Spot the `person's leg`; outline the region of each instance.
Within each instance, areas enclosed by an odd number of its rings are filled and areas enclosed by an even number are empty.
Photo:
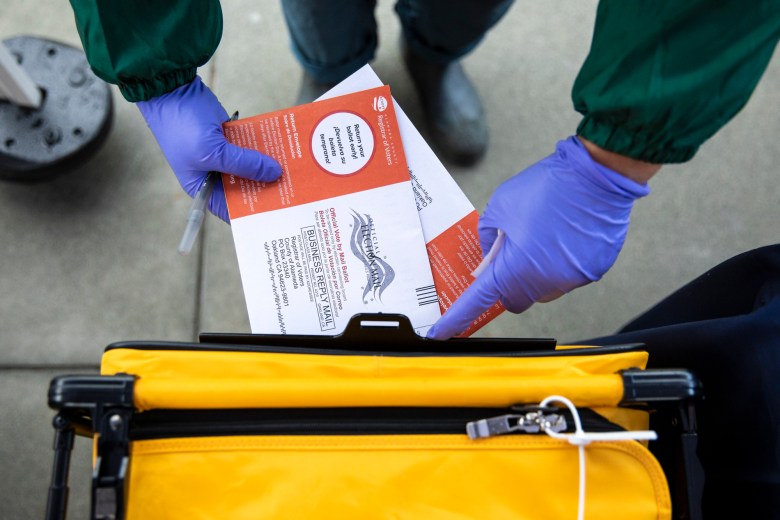
[[[679,290],[627,325],[617,335],[585,341],[595,345],[641,342],[647,346],[650,368],[684,368],[692,371],[702,381],[705,398],[697,408],[699,432],[699,456],[705,472],[704,507],[705,518],[780,518],[780,244],[742,254],[716,267]]]
[[[396,5],[396,10],[401,21],[404,38],[410,49],[418,56],[431,62],[446,65],[463,57],[476,48],[486,34],[504,15],[513,4],[513,0],[399,0]]]
[[[513,0],[399,0],[396,5],[403,31],[404,57],[410,73],[420,95],[431,135],[438,150],[448,159],[461,164],[471,164],[480,158],[487,149],[488,134],[483,107],[476,91],[464,71],[459,60],[473,50],[510,7]]]
[[[374,16],[376,0],[348,0],[321,2],[314,0],[282,0],[282,6],[290,37],[292,50],[304,70],[304,77],[298,101],[304,103],[312,101],[331,87],[373,59],[378,42],[376,22]]]

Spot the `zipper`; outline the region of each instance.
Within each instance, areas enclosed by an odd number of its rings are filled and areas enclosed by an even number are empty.
[[[131,422],[129,436],[133,441],[173,438],[234,436],[377,435],[412,435],[463,434],[475,439],[507,434],[541,434],[543,425],[549,422],[556,431],[573,432],[571,415],[567,409],[520,406],[509,408],[339,408],[220,410],[154,410],[135,414]],[[584,428],[589,431],[622,431],[623,429],[590,409],[579,409]]]
[[[466,424],[467,435],[472,439],[479,439],[514,433],[530,433],[534,434],[543,432],[548,429],[556,433],[566,432],[571,420],[567,421],[566,416],[555,408],[534,407],[524,413],[506,414],[470,422]],[[567,413],[568,417],[572,415]]]

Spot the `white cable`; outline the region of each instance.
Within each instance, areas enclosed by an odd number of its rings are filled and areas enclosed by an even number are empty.
[[[559,402],[566,406],[571,413],[575,426],[575,432],[570,434],[554,432],[547,427],[543,427],[546,434],[553,438],[567,440],[570,444],[578,446],[579,472],[578,520],[584,520],[586,470],[585,469],[585,446],[591,442],[606,441],[653,440],[657,438],[656,432],[647,430],[635,431],[603,432],[586,433],[582,428],[580,416],[574,404],[568,398],[553,395],[546,398],[538,405],[542,408],[547,406],[552,402]]]

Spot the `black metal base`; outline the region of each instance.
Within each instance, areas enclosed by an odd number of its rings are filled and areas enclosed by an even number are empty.
[[[61,174],[69,172],[82,164],[98,150],[108,136],[113,118],[113,105],[110,87],[92,72],[81,49],[50,40],[29,36],[19,36],[2,41],[43,93],[43,103],[36,109],[17,106],[7,101],[0,101],[0,180],[27,182],[48,180]]]

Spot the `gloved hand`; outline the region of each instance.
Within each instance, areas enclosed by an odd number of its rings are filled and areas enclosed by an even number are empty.
[[[183,189],[192,197],[197,192],[209,171],[213,170],[259,181],[274,181],[282,174],[281,166],[273,159],[254,150],[245,149],[227,142],[222,131],[222,124],[230,118],[211,90],[197,76],[193,81],[165,94],[147,101],[137,103],[138,108],[149,126]],[[210,211],[227,222],[229,219],[222,182],[216,182],[208,206]]]
[[[462,332],[482,313],[499,300],[512,312],[521,313],[535,302],[550,301],[578,287],[600,279],[613,264],[622,248],[629,224],[629,216],[634,201],[650,192],[647,184],[639,184],[594,161],[578,138],[572,137],[558,143],[556,152],[501,184],[492,196],[478,225],[483,254],[487,254],[496,239],[498,229],[505,233],[505,241],[494,259],[428,332],[427,338],[446,339]]]

